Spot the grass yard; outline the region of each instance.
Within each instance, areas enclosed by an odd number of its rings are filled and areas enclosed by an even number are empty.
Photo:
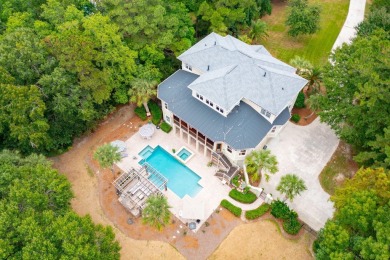
[[[351,152],[349,146],[342,141],[340,141],[339,145],[332,157],[328,163],[324,168],[319,176],[320,183],[325,192],[331,195],[333,195],[336,189],[341,186],[344,182],[346,178],[351,178],[357,172],[358,168],[357,164],[351,159]]]
[[[273,10],[271,16],[266,16],[262,19],[269,25],[269,37],[265,41],[260,43],[264,45],[272,54],[283,61],[288,62],[296,55],[298,55],[307,59],[315,65],[322,65],[326,63],[332,47],[344,23],[348,12],[349,0],[309,0],[309,3],[318,3],[321,7],[321,12],[320,31],[313,35],[299,36],[295,38],[287,35],[287,27],[285,26],[287,1],[279,0],[272,0]]]

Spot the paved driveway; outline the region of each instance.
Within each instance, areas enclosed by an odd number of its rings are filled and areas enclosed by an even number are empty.
[[[338,146],[339,140],[329,126],[319,122],[318,118],[307,126],[298,126],[289,122],[279,135],[273,139],[268,143],[268,147],[277,158],[279,165],[279,172],[274,175],[272,175],[268,183],[262,180],[261,185],[266,193],[272,193],[273,197],[284,199],[276,189],[281,177],[286,174],[293,173],[304,179],[306,185],[308,189],[299,196],[294,199],[293,203],[286,201],[299,215],[302,220],[306,222],[309,226],[318,231],[325,223],[327,219],[332,217],[334,211],[333,207],[333,203],[329,201],[329,195],[321,188],[318,177],[323,168],[327,163]]]

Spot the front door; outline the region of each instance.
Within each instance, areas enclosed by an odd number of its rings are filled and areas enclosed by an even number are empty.
[[[222,144],[221,143],[217,143],[216,146],[216,150],[217,152],[221,152],[222,148]]]

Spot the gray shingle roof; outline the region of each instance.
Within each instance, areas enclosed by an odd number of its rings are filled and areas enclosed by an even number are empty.
[[[206,105],[194,98],[188,86],[200,76],[183,70],[179,70],[172,75],[159,85],[158,90],[158,97],[168,104],[168,109],[180,118],[209,138],[215,141],[223,141],[235,149],[247,149],[256,147],[274,125],[284,125],[290,117],[289,111],[286,107],[276,119],[273,124],[270,123],[250,106],[244,102],[240,102],[226,118]]]
[[[278,116],[289,103],[306,84],[306,80],[295,74],[295,69],[287,64],[271,56],[267,50],[261,45],[252,46],[242,42],[235,38],[230,36],[223,37],[215,33],[211,33],[177,58],[182,61],[189,64],[194,68],[201,69],[204,73],[188,87],[221,107],[226,111],[230,111],[245,98],[264,108],[273,114]]]

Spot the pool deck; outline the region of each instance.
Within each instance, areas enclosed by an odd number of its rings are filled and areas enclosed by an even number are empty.
[[[152,138],[148,140],[143,138],[138,134],[134,134],[132,137],[125,141],[128,156],[123,159],[116,165],[124,171],[126,171],[132,168],[138,169],[141,167],[138,163],[142,158],[137,154],[141,151],[148,145],[154,148],[159,145],[174,156],[172,149],[179,151],[180,148],[184,146],[194,154],[190,160],[185,165],[201,177],[199,184],[204,187],[193,199],[187,195],[181,199],[173,192],[171,190],[163,191],[164,195],[167,196],[169,204],[171,207],[170,211],[184,223],[194,222],[194,220],[183,219],[179,216],[179,212],[183,209],[183,203],[190,201],[196,204],[200,204],[204,203],[205,206],[204,219],[197,225],[196,232],[209,217],[219,206],[222,199],[227,199],[230,189],[227,185],[223,185],[221,181],[216,177],[214,175],[217,169],[215,166],[209,167],[207,165],[210,159],[199,153],[192,146],[187,144],[184,140],[174,135],[173,130],[171,133],[167,134],[157,128]],[[136,159],[132,158],[136,155]]]

